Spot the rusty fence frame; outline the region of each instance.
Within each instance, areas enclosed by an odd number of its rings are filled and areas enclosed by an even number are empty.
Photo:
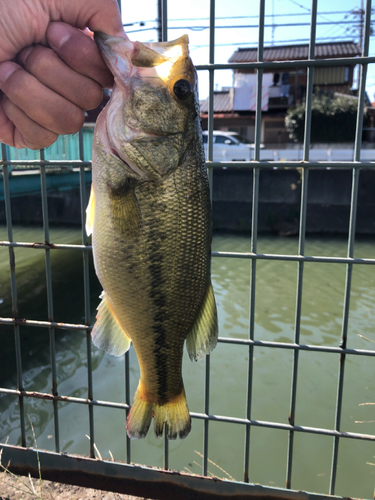
[[[24,161],[9,160],[8,149],[4,144],[1,150],[8,240],[0,242],[0,246],[8,248],[10,269],[12,302],[12,318],[0,317],[0,325],[12,325],[14,330],[17,373],[17,389],[0,388],[0,394],[14,395],[19,401],[21,447],[0,443],[3,463],[8,463],[13,472],[38,476],[38,458],[43,478],[58,481],[161,499],[220,498],[242,499],[249,498],[292,498],[299,499],[328,498],[324,495],[292,491],[292,469],[295,432],[332,436],[333,444],[329,496],[335,493],[339,442],[343,439],[365,440],[375,442],[375,435],[341,431],[341,415],[346,355],[375,357],[375,350],[349,349],[347,345],[349,310],[353,265],[375,265],[375,259],[354,258],[354,247],[359,176],[362,169],[375,169],[375,162],[360,160],[365,87],[368,63],[375,63],[375,57],[369,57],[371,0],[366,0],[365,25],[361,58],[315,59],[317,0],[312,0],[311,9],[310,39],[308,60],[303,61],[263,62],[265,11],[265,0],[260,0],[258,51],[257,63],[214,64],[215,35],[215,0],[210,0],[210,44],[208,64],[197,66],[198,71],[209,71],[208,157],[209,174],[212,179],[212,168],[227,168],[231,163],[213,162],[213,128],[214,72],[226,69],[257,69],[257,103],[255,119],[255,139],[254,162],[236,162],[236,166],[253,169],[253,186],[251,236],[251,251],[247,253],[212,252],[213,258],[238,258],[251,260],[250,289],[250,326],[248,340],[220,337],[218,342],[241,345],[248,350],[249,360],[247,387],[247,410],[245,419],[210,414],[209,403],[210,375],[210,357],[206,356],[205,379],[205,404],[203,413],[191,413],[192,418],[204,420],[203,456],[202,475],[207,476],[210,421],[218,421],[242,425],[246,428],[244,448],[244,483],[239,483],[168,471],[169,454],[168,439],[164,440],[164,471],[131,465],[131,441],[126,437],[126,464],[95,460],[94,440],[94,408],[98,406],[122,409],[127,417],[130,407],[129,366],[129,352],[125,356],[125,403],[95,400],[93,394],[91,347],[89,254],[92,250],[85,232],[86,185],[85,176],[92,163],[84,160],[83,133],[79,134],[80,161],[46,161],[42,150],[39,160]],[[359,97],[353,162],[314,162],[309,160],[314,66],[358,65],[360,69]],[[292,66],[307,67],[306,114],[302,161],[274,162],[260,160],[262,77],[264,68],[282,68]],[[310,168],[327,168],[352,168],[352,186],[347,251],[347,257],[305,256],[305,243],[308,177]],[[260,170],[276,167],[280,168],[301,168],[302,175],[298,254],[294,255],[257,254],[259,178]],[[301,309],[304,266],[306,262],[338,263],[346,266],[346,277],[341,342],[337,347],[300,344]],[[276,260],[295,261],[298,266],[294,342],[290,343],[262,341],[254,338],[257,260]],[[295,425],[299,355],[302,350],[339,354],[335,426],[331,429]],[[287,349],[293,351],[293,362],[289,423],[252,420],[252,387],[253,383],[252,360],[258,346]],[[54,244],[50,243],[46,178],[46,167],[69,165],[79,171],[80,185],[82,240],[81,245]],[[14,241],[13,236],[9,181],[10,168],[14,165],[40,168],[44,237],[44,243],[29,243]],[[85,324],[56,323],[54,317],[50,253],[62,249],[81,252],[83,256]],[[250,429],[254,426],[285,430],[289,435],[285,490],[281,489],[249,484]],[[20,318],[18,312],[14,249],[19,247],[38,249],[45,252],[48,322]],[[87,343],[87,399],[58,394],[55,346],[55,333],[57,329],[86,331]],[[20,329],[25,326],[49,329],[52,389],[50,393],[30,392],[24,390],[22,369]],[[89,428],[90,446],[89,457],[78,457],[60,452],[58,403],[62,401],[87,406],[89,414]],[[48,399],[52,401],[54,406],[55,452],[39,451],[26,447],[26,433],[24,407],[24,398]],[[162,0],[162,39],[167,40],[167,0]]]

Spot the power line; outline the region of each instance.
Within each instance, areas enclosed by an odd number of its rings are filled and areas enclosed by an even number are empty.
[[[228,24],[230,25],[219,26],[215,26],[215,29],[246,28],[254,28],[258,29],[260,25],[256,24]],[[332,21],[323,21],[316,23],[318,27],[319,26],[325,26],[327,25],[332,26],[332,24],[355,24],[358,22],[353,20],[354,21],[340,21],[340,23]],[[190,29],[194,30],[197,29],[202,30],[209,29],[209,26],[185,26],[181,28],[180,26],[170,26],[167,28],[172,30],[183,29]],[[289,23],[275,24],[276,28],[290,27],[301,26],[310,26],[310,23],[306,22],[307,23]],[[271,28],[275,25],[271,24],[265,24],[264,27],[267,28]]]
[[[310,13],[311,11],[310,9],[300,4],[299,4],[294,0],[289,0],[290,2],[299,7],[306,10]]]
[[[327,15],[345,14],[345,17],[338,21],[330,20],[317,22],[317,26],[330,26],[318,39],[321,40],[343,40],[349,38],[348,31],[350,28],[353,34],[353,28],[358,27],[357,19],[347,20],[349,15],[357,14],[356,11],[332,11],[323,13]],[[265,28],[284,28],[310,26],[310,22],[299,22],[295,23],[265,24]],[[140,23],[141,28],[139,29],[128,31],[128,34],[157,30],[157,26],[143,27],[146,23],[155,22],[155,20],[150,21],[144,21],[125,25],[129,26]],[[244,25],[220,25],[214,27],[217,29],[258,29],[258,24],[248,24]],[[169,26],[168,29],[198,31],[204,31],[210,28],[208,25],[188,26]],[[215,18],[222,20],[239,19],[256,18],[259,16],[254,15],[250,16],[237,16],[221,17]],[[239,43],[234,43],[216,44],[216,46],[223,46],[246,45],[256,44],[256,42],[243,42]],[[186,21],[189,19],[197,21],[209,19],[207,18],[183,18],[179,19],[172,19],[168,22]],[[304,17],[308,14],[290,13],[292,14],[276,14],[280,17],[303,15]],[[288,0],[296,5],[309,11],[307,7],[302,6],[293,0]],[[291,42],[308,42],[310,39],[298,39]],[[346,32],[339,35],[338,32],[344,30],[345,28]],[[266,14],[266,17],[272,17],[272,14]],[[197,47],[206,47],[209,45],[201,45]],[[324,37],[327,33],[331,33],[330,36]],[[284,44],[289,42],[280,40]]]
[[[259,28],[258,24],[251,25],[250,24],[246,25],[223,25],[215,26],[215,29],[257,29]],[[169,26],[168,30],[180,30],[203,31],[209,29],[209,26],[203,26]],[[277,24],[276,27],[291,27],[310,26],[310,22],[304,23],[287,23]],[[332,21],[328,22],[318,22],[317,25],[333,25],[331,24],[340,25],[345,24],[352,25],[356,25],[356,21],[342,21],[338,23],[335,23]],[[267,28],[271,28],[275,25],[271,24],[265,24],[264,27]],[[144,31],[152,29],[158,29],[155,27],[151,28],[145,28]],[[143,30],[132,30],[134,31],[129,31],[129,33],[141,31]]]
[[[299,4],[294,0],[288,0],[292,3],[303,9],[307,10],[310,14],[311,13],[311,9],[308,8],[300,4]],[[322,18],[327,20],[327,18],[323,17],[323,14],[318,12],[317,15],[318,16],[322,17]]]
[[[126,31],[127,34],[131,33],[144,32],[153,30],[157,30],[157,27],[152,27],[148,28],[145,28],[136,30]],[[183,28],[181,29],[185,29],[187,28]]]
[[[244,15],[242,16],[219,16],[215,17],[215,20],[238,19],[258,19],[260,15]],[[193,21],[209,21],[209,17],[195,17],[187,18],[186,17],[182,18],[168,19],[168,22]],[[302,16],[306,16],[309,14],[299,13],[288,13],[286,14],[274,14],[273,18],[274,17],[281,17]],[[317,15],[331,15],[348,14],[348,11],[331,11],[329,12],[323,12]],[[146,23],[151,22],[155,22],[155,19],[149,19],[149,20],[142,21]],[[272,17],[272,14],[265,14],[265,17]],[[130,23],[135,24],[136,22]]]
[[[250,49],[250,46],[257,46],[259,42],[256,41],[252,42],[232,42],[228,43],[216,44],[214,45],[218,47],[229,46],[248,46]],[[328,37],[318,38],[316,42],[318,45],[322,41],[330,41],[334,40],[335,41],[339,40],[339,41],[348,39],[347,37],[341,36],[336,36],[332,37]],[[307,43],[311,40],[308,38],[303,39],[282,40],[282,45],[287,45],[294,46],[292,44],[305,42]],[[192,50],[196,50],[196,49],[209,47],[209,44],[204,44],[200,45],[191,45],[190,48]],[[272,43],[269,41],[264,41],[265,48],[269,48],[265,46]],[[277,48],[278,46],[274,44],[273,48]]]
[[[338,21],[337,25],[336,23],[328,29],[325,33],[322,34],[322,36],[326,35],[333,30],[334,30],[336,33],[338,29],[343,29],[340,25],[340,21]],[[347,17],[347,13],[345,16],[341,21],[344,21]]]

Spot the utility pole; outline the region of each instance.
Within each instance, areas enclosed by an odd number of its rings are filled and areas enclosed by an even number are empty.
[[[358,43],[361,49],[363,47],[365,15],[364,0],[361,0],[361,7],[355,11],[355,9],[350,11],[350,14],[353,15],[355,20],[358,19],[358,24],[354,24],[352,28],[348,28],[346,32],[349,34],[354,35],[356,39],[358,35]],[[370,35],[374,35],[373,22],[371,20],[370,27]],[[371,13],[373,13],[375,9],[371,9]]]
[[[364,2],[365,1],[361,0],[360,19],[360,35],[359,44],[362,51],[363,43],[363,37],[364,19]]]
[[[167,31],[167,0],[158,0],[158,17],[157,24],[158,40],[159,42],[163,42],[167,41],[168,36]]]
[[[158,10],[157,24],[158,42],[162,42],[163,38],[162,33],[162,0],[158,0],[157,6]]]

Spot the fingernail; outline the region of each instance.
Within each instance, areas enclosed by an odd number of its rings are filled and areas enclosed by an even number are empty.
[[[68,40],[71,36],[71,32],[64,25],[60,23],[55,22],[51,23],[47,31],[47,38],[49,43],[52,48],[57,49],[61,48]]]
[[[6,81],[9,77],[15,70],[19,69],[19,66],[15,63],[8,61],[0,64],[0,85],[6,82]]]

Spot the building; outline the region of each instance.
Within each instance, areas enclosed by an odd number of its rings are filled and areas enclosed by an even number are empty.
[[[288,133],[285,128],[284,122],[287,109],[301,102],[305,98],[307,83],[307,69],[293,65],[289,67],[284,66],[279,70],[265,68],[263,76],[262,107],[262,134],[261,141],[266,144],[280,145],[290,141]],[[233,88],[228,88],[214,94],[214,129],[235,130],[250,140],[254,141],[254,134],[257,69],[235,69],[233,75]],[[314,71],[314,91],[352,95],[354,65],[334,65],[328,66],[316,67]],[[307,60],[308,56],[309,44],[264,47],[264,61],[273,61],[277,62]],[[316,44],[315,59],[358,57],[361,53],[359,46],[352,41]],[[229,59],[229,63],[248,63],[257,61],[257,48],[239,48]],[[208,99],[201,104],[202,129],[207,128],[208,105]]]

